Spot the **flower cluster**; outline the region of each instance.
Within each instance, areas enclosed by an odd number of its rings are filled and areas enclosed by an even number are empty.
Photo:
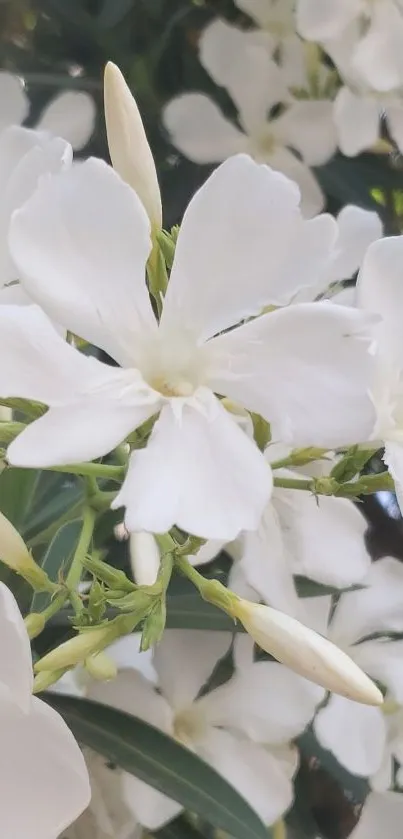
[[[125,741],[119,763],[118,730],[106,731],[106,708],[143,722],[217,771],[264,830],[284,817],[294,802],[300,738],[306,731],[351,773],[367,780],[372,790],[355,834],[403,806],[397,792],[403,758],[403,568],[392,556],[372,564],[364,541],[366,523],[355,499],[379,490],[394,490],[403,505],[403,341],[401,329],[403,237],[385,237],[378,215],[348,204],[336,216],[315,213],[322,200],[309,166],[323,163],[336,149],[334,114],[343,96],[330,64],[297,33],[309,37],[312,3],[285,4],[242,1],[263,29],[245,32],[220,21],[204,32],[200,47],[203,63],[237,104],[243,131],[223,119],[212,101],[193,93],[168,105],[164,117],[179,146],[189,154],[197,134],[200,161],[226,158],[191,199],[179,229],[164,230],[156,169],[136,105],[118,68],[109,63],[105,76],[105,113],[112,166],[96,158],[75,161],[69,142],[40,128],[6,127],[0,136],[1,224],[0,403],[11,412],[0,424],[6,473],[34,477],[19,534],[12,514],[0,517],[0,555],[12,585],[19,581],[25,625],[10,590],[1,583],[0,604],[3,712],[9,722],[2,759],[7,762],[7,785],[0,797],[0,823],[13,839],[55,839],[89,803],[88,775],[82,755],[57,712],[62,713],[83,745],[92,789],[91,805],[64,837],[134,839],[141,827],[154,831],[192,807],[194,799],[133,765]],[[397,86],[398,61],[373,81],[365,52],[399,6],[386,0],[379,10],[341,3],[335,21],[326,4],[313,36],[333,58],[351,26],[357,32],[350,58],[355,71],[385,94],[387,77]],[[105,543],[114,533],[130,545],[131,576],[105,560]],[[60,474],[70,477],[57,491],[75,494],[61,516],[38,522]],[[192,603],[188,624],[173,620],[170,609],[177,580],[187,587],[176,599]],[[230,561],[224,583],[205,569],[223,549]],[[13,798],[17,775],[29,794],[30,808],[19,810]],[[50,642],[47,633],[55,616],[67,632]],[[208,150],[188,107],[210,133]],[[379,473],[365,468],[378,451],[383,453]],[[52,792],[52,807],[37,794],[35,774],[43,794]],[[46,704],[30,694],[51,688]],[[284,107],[267,121],[267,110],[280,102]],[[66,554],[54,569],[55,546]],[[343,284],[358,272],[357,286]]]
[[[355,156],[364,150],[403,151],[403,62],[401,54],[403,31],[403,9],[400,0],[323,0],[283,0],[236,0],[237,7],[247,15],[250,22],[248,28],[217,19],[204,29],[199,40],[199,57],[201,63],[216,85],[226,91],[234,104],[233,116],[226,117],[211,97],[201,92],[184,93],[167,103],[164,113],[164,122],[174,146],[187,157],[199,163],[218,163],[241,150],[293,179],[300,186],[304,216],[311,217],[323,208],[324,197],[312,167],[321,166],[331,159],[338,148],[346,156]],[[384,140],[382,126],[385,120],[390,140]]]

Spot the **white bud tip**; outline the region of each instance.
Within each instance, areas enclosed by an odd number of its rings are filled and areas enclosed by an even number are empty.
[[[105,117],[109,150],[112,163],[115,170],[135,191],[140,199],[149,217],[153,229],[162,229],[162,215],[161,198],[155,164],[136,102],[130,91],[120,70],[114,63],[108,62],[105,68],[104,79],[104,97]]]
[[[239,600],[236,616],[243,624],[246,630],[261,648],[302,676],[328,690],[360,703],[377,706],[383,703],[382,693],[366,674],[355,664],[349,656],[327,639],[305,626],[295,619],[279,611],[267,606]]]

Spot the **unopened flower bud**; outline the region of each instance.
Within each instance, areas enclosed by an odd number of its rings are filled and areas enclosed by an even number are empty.
[[[139,585],[151,586],[155,583],[158,573],[160,565],[160,553],[157,542],[151,533],[144,531],[130,533],[130,562],[134,581]]]
[[[104,652],[100,652],[87,658],[84,663],[85,667],[88,672],[94,679],[102,681],[108,681],[115,678],[117,674],[117,667],[114,661]]]
[[[363,671],[353,662],[351,658],[331,642],[286,614],[267,606],[250,602],[240,598],[233,613],[242,623],[255,642],[265,651],[300,675],[325,688],[355,701],[370,705],[381,705],[383,701],[382,693]]]
[[[115,638],[112,628],[110,624],[105,625],[83,632],[63,643],[36,662],[34,668],[35,672],[39,672],[52,670],[67,669],[85,660],[91,655],[102,650],[106,646]]]
[[[144,129],[141,117],[136,102],[129,89],[119,68],[113,62],[108,62],[105,69],[104,82],[104,99],[107,136],[110,155],[114,169],[135,191],[141,200],[148,215],[153,229],[158,231],[162,226],[162,212],[160,192],[154,160]]]
[[[0,512],[0,559],[5,565],[26,579],[36,591],[50,591],[53,587],[46,573],[36,563],[30,553],[21,536],[9,520]]]
[[[38,673],[34,678],[33,687],[33,693],[36,694],[46,690],[58,681],[65,673],[65,669],[60,669],[58,670],[50,670]]]
[[[25,625],[28,635],[31,640],[37,637],[43,630],[46,624],[45,619],[42,614],[38,613],[30,613],[24,620]]]

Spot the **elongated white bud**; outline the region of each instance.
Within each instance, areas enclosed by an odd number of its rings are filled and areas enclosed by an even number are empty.
[[[130,548],[130,561],[134,581],[139,585],[153,585],[156,580],[160,565],[160,552],[156,541],[154,537],[151,533],[143,531],[131,533],[129,546]]]
[[[143,124],[136,102],[129,89],[119,68],[113,62],[108,62],[105,69],[104,80],[104,100],[106,127],[110,156],[115,171],[134,189],[144,205],[153,229],[160,230],[162,226],[162,214],[161,197],[154,160],[145,132]]]
[[[331,642],[286,614],[270,607],[240,599],[236,606],[235,615],[242,623],[248,633],[262,649],[300,675],[330,691],[337,693],[355,701],[370,705],[381,705],[383,701],[382,693],[363,671],[355,664],[349,656]]]

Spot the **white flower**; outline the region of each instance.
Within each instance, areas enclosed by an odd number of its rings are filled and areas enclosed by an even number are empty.
[[[135,669],[122,670],[115,681],[107,684],[95,683],[88,690],[89,697],[138,716],[177,739],[209,763],[238,790],[266,823],[271,824],[287,810],[293,799],[292,777],[297,767],[296,752],[288,743],[307,726],[324,692],[275,662],[252,664],[233,676],[229,682],[199,697],[199,692],[209,678],[217,662],[230,649],[231,637],[228,633],[174,630],[166,632],[154,655],[154,663],[158,676],[159,692]],[[131,775],[122,773],[123,795],[127,805],[142,824],[152,830],[159,827],[179,813],[183,807]]]
[[[401,0],[330,0],[297,0],[297,28],[302,36],[310,40],[325,42],[326,50],[334,39],[342,41],[349,27],[353,27],[359,34],[351,56],[352,67],[366,80],[367,84],[376,90],[387,91],[403,85],[403,57],[401,47],[403,36],[403,8]]]
[[[0,307],[0,394],[35,399],[51,406],[49,411],[23,431],[7,450],[10,464],[43,467],[93,459],[106,454],[149,417],[161,412],[146,448],[132,454],[128,474],[113,506],[126,506],[126,525],[129,530],[165,531],[175,524],[199,536],[231,540],[242,530],[256,529],[271,490],[271,472],[257,448],[240,429],[213,393],[224,394],[270,421],[274,437],[296,445],[339,446],[368,437],[374,421],[367,388],[372,362],[367,350],[368,318],[358,311],[328,304],[302,304],[269,313],[224,333],[229,327],[260,311],[264,305],[284,303],[322,271],[336,234],[334,219],[325,215],[305,223],[300,216],[298,188],[284,177],[242,155],[225,162],[196,194],[185,213],[160,324],[155,320],[144,279],[151,244],[149,220],[138,197],[108,165],[93,159],[47,181],[13,218],[11,236],[12,251],[27,292],[57,322],[109,353],[123,368],[109,367],[63,343],[37,307]]]
[[[327,51],[335,63],[344,82],[335,97],[333,114],[340,149],[346,156],[354,156],[376,145],[381,135],[381,120],[385,118],[390,135],[400,150],[403,150],[403,105],[402,82],[398,86],[382,92],[374,89],[354,66],[352,59],[358,34],[354,27],[349,27],[340,39],[327,45]]]
[[[218,162],[241,151],[248,152],[259,162],[267,163],[276,170],[283,172],[297,183],[301,190],[304,214],[311,217],[323,207],[324,199],[316,179],[309,167],[325,163],[333,154],[336,148],[336,139],[332,116],[332,104],[327,100],[304,100],[292,102],[279,117],[267,117],[271,108],[290,99],[288,88],[288,77],[270,56],[270,52],[260,33],[242,31],[218,19],[205,29],[200,40],[200,61],[217,84],[226,88],[237,109],[241,130],[226,118],[212,99],[201,93],[184,94],[172,100],[165,108],[163,118],[175,146],[189,158],[199,163]]]
[[[369,570],[370,558],[364,543],[364,534],[367,527],[366,521],[354,504],[347,499],[323,496],[317,497],[306,491],[274,487],[271,499],[267,506],[258,529],[242,535],[241,544],[240,568],[250,586],[270,605],[283,610],[297,618],[304,620],[303,602],[298,598],[294,584],[293,575],[305,576],[322,584],[342,588],[361,582]],[[270,445],[266,450],[266,457],[269,463],[274,463],[279,457],[278,446]],[[301,479],[301,473],[282,469],[274,471],[277,477]]]
[[[355,662],[373,678],[378,680],[388,689],[390,697],[399,702],[403,701],[403,669],[401,665],[403,648],[403,641],[380,637],[364,640],[373,635],[385,635],[403,630],[403,568],[397,560],[386,558],[373,563],[367,577],[363,582],[365,588],[342,595],[327,629],[328,638],[344,649]],[[364,707],[339,696],[331,696],[326,707],[319,711],[314,724],[315,733],[322,746],[331,750],[339,761],[352,773],[364,776],[375,775],[381,767],[386,746],[386,719],[381,709]],[[316,598],[309,603],[305,601],[306,617],[316,629],[325,633],[329,615],[330,598]],[[315,610],[321,610],[319,625]]]
[[[30,645],[22,617],[12,594],[4,584],[0,583],[0,652],[2,737],[1,744],[2,781],[0,799],[0,823],[2,835],[22,839],[53,839],[79,815],[89,803],[90,795],[88,776],[83,757],[71,733],[59,715],[47,704],[32,695],[33,678]]]
[[[50,133],[55,136],[61,137],[71,145],[77,151],[86,145],[92,134],[95,120],[95,106],[93,98],[85,92],[65,91],[51,100],[42,112],[35,128],[41,131]],[[0,71],[0,131],[8,127],[19,125],[25,121],[29,111],[29,101],[20,79],[16,76],[6,71]]]
[[[377,412],[377,423],[373,433],[373,439],[384,441],[385,447],[384,459],[395,481],[399,505],[403,505],[403,336],[401,326],[401,315],[403,308],[403,286],[401,272],[401,266],[403,258],[403,236],[385,238],[373,243],[368,250],[359,273],[357,284],[357,304],[366,310],[376,313],[382,319],[376,329],[376,340],[373,350],[375,358],[375,375],[371,389],[371,393]]]

